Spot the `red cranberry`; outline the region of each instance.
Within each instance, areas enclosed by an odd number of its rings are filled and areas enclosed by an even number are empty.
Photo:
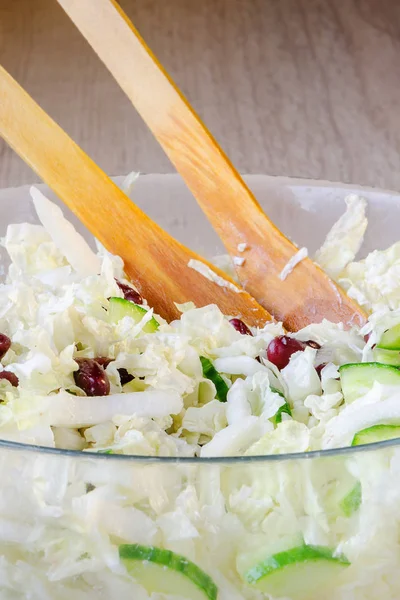
[[[14,387],[18,387],[19,383],[19,380],[17,376],[12,372],[4,370],[5,371],[0,372],[0,379],[4,379],[8,381]]]
[[[123,386],[128,383],[132,381],[134,378],[134,376],[129,373],[126,368],[119,368],[118,370],[120,378],[121,385]]]
[[[243,335],[247,335],[251,336],[253,335],[251,331],[247,325],[240,319],[236,318],[233,318],[229,321],[234,328],[234,329]]]
[[[321,379],[321,373],[323,369],[327,364],[328,363],[321,363],[315,367],[315,369],[320,379]]]
[[[88,396],[104,396],[109,394],[110,390],[110,382],[104,369],[95,359],[81,358],[75,359],[79,366],[78,370],[74,372],[74,378],[76,385],[82,389],[86,394]]]
[[[0,334],[0,360],[2,359],[10,348],[11,346],[11,341],[9,337],[4,334]]]
[[[267,359],[281,370],[288,365],[291,357],[296,352],[305,350],[306,344],[288,336],[282,335],[273,339],[268,346],[267,351]]]
[[[142,305],[143,303],[143,299],[139,293],[131,287],[123,283],[118,280],[116,280],[118,286],[123,293],[125,299],[132,302],[136,304]]]

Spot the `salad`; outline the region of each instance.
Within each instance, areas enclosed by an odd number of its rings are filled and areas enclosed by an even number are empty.
[[[314,258],[371,315],[363,329],[322,321],[289,335],[279,323],[267,322],[263,328],[250,328],[236,315],[223,315],[215,304],[199,308],[192,302],[178,306],[182,317],[170,324],[160,317],[125,277],[122,261],[98,244],[96,253],[64,217],[59,208],[32,187],[32,200],[42,225],[10,224],[2,243],[11,261],[0,291],[0,437],[5,443],[0,460],[0,474],[4,486],[0,509],[0,590],[2,599],[59,600],[69,599],[208,600],[314,599],[347,600],[400,598],[399,565],[399,447],[384,443],[372,452],[359,452],[357,447],[400,437],[400,243],[356,261],[367,226],[366,202],[358,196],[348,196],[345,211]],[[303,248],[283,272],[285,279],[308,252]],[[219,256],[217,262],[233,272],[230,261]],[[17,443],[29,444],[22,457]],[[352,445],[354,452],[332,452]],[[237,251],[245,257],[246,244]],[[38,453],[31,446],[48,448]],[[309,452],[309,460],[296,454]]]

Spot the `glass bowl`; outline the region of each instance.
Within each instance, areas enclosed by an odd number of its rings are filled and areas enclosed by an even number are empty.
[[[399,600],[400,593],[400,439],[352,448],[309,453],[222,459],[156,458],[99,454],[42,448],[1,440],[0,445],[0,599],[5,600],[244,600],[278,599],[295,600]],[[349,193],[360,193],[369,199],[370,228],[362,252],[385,247],[398,240],[399,195],[337,184],[252,175],[246,179],[271,217],[292,239],[314,252],[335,220],[343,211],[343,198]],[[174,236],[208,257],[223,251],[219,241],[177,175],[141,176],[134,188],[135,201]],[[27,187],[0,191],[0,232],[3,236],[7,222],[36,222]]]

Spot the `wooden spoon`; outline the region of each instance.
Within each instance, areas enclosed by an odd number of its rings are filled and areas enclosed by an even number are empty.
[[[64,9],[110,71],[156,137],[192,192],[232,256],[238,255],[238,244],[247,244],[247,248],[241,256],[246,260],[236,267],[239,278],[245,288],[270,312],[290,330],[296,330],[308,324],[318,322],[325,318],[335,322],[343,321],[347,325],[364,323],[366,315],[323,271],[308,258],[302,260],[284,281],[279,277],[284,267],[298,250],[265,215],[251,192],[219,146],[143,40],[128,18],[114,0],[57,0]]]
[[[242,318],[248,325],[261,326],[271,319],[270,314],[248,294],[223,273],[174,239],[143,213],[35,102],[0,65],[0,134],[69,207],[109,251],[120,256],[124,261],[126,273],[160,315],[170,321],[180,315],[174,303],[192,301],[198,306],[216,303],[224,314]],[[187,266],[190,259],[200,261],[221,279],[219,285]]]

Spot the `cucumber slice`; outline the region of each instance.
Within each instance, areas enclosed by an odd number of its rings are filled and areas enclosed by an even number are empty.
[[[369,363],[352,363],[344,365],[339,368],[340,377],[343,395],[346,402],[350,403],[366,393],[371,389],[375,381],[388,385],[398,385],[400,391],[400,369],[396,367],[376,362]]]
[[[383,349],[376,347],[373,351],[374,357],[377,362],[390,365],[396,366],[400,366],[400,351]]]
[[[351,446],[356,446],[366,444],[374,443],[386,440],[400,438],[400,426],[396,425],[375,425],[360,431],[354,435]]]
[[[293,548],[299,547],[305,544],[303,535],[298,530],[297,532],[278,535],[259,534],[251,539],[244,539],[236,558],[236,568],[242,579],[245,579],[246,573],[252,569],[256,565],[263,563],[265,558],[280,553],[285,552]]]
[[[263,561],[244,573],[244,579],[246,583],[273,597],[285,597],[295,600],[301,600],[309,598],[310,594],[315,594],[321,588],[325,588],[330,579],[336,578],[350,563],[343,555],[335,556],[332,550],[326,547],[302,545],[268,557]]]
[[[350,517],[358,508],[361,501],[361,485],[358,479],[348,471],[347,459],[344,457],[341,458],[337,457],[328,470],[325,465],[321,464],[315,475],[315,480],[319,482],[321,491],[321,503],[325,514],[329,520],[335,520],[339,517]]]
[[[227,394],[229,389],[225,381],[215,368],[210,360],[203,356],[200,356],[200,360],[202,365],[203,376],[213,382],[216,388],[216,398],[221,402],[226,402],[227,398]]]
[[[340,503],[340,507],[343,513],[347,517],[351,517],[359,508],[361,504],[362,500],[362,492],[361,483],[357,482],[349,493],[344,497]]]
[[[147,311],[145,308],[130,301],[117,297],[112,297],[109,301],[109,318],[112,323],[116,323],[125,317],[129,317],[133,319],[135,323],[139,323]],[[158,321],[153,316],[143,329],[144,333],[153,333],[158,329],[159,325]]]
[[[400,324],[399,324],[387,330],[383,333],[379,342],[376,347],[389,350],[400,350]]]
[[[218,596],[218,589],[214,582],[205,572],[192,562],[174,552],[156,547],[134,544],[119,546],[119,555],[129,574],[151,594],[153,592],[177,596],[191,600],[216,600]]]

